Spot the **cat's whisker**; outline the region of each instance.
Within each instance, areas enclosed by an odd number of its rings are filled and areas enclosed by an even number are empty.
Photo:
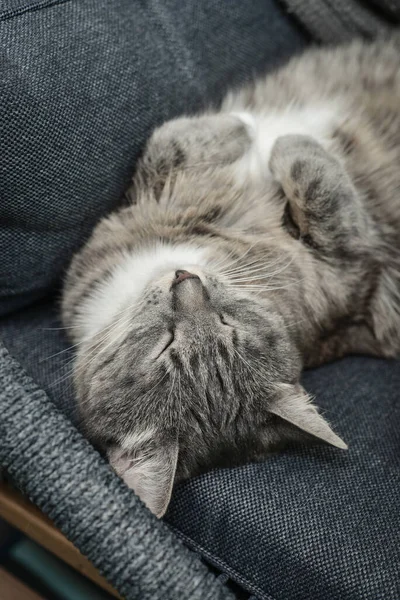
[[[223,271],[221,271],[221,274],[229,276],[230,275],[241,274],[239,273],[246,272],[259,271],[266,268],[266,264],[264,259],[263,261],[259,260],[260,261],[256,261],[253,263],[249,263],[248,265],[244,265],[239,268]]]
[[[54,389],[59,385],[64,382],[67,381],[69,382],[69,387],[71,387],[73,383],[73,377],[72,379],[74,369],[72,367],[67,373],[61,376],[57,379],[53,381],[48,385],[49,389]]]
[[[232,278],[226,278],[226,284],[229,285],[237,284],[238,285],[255,282],[259,282],[264,280],[268,285],[275,281],[296,281],[300,280],[295,276],[277,277],[281,274],[277,273],[270,274],[266,273],[259,274],[257,273],[253,275],[251,274],[247,277],[244,276]]]
[[[288,323],[284,323],[284,327],[287,329],[290,329],[296,327],[301,324],[307,321],[306,319],[300,319],[297,321],[293,321]]]
[[[254,377],[253,373],[255,373],[257,377],[261,378],[262,379],[266,379],[266,376],[253,366],[248,363],[241,354],[236,348],[233,348],[234,352],[238,357],[241,361],[247,368],[250,372],[254,379]],[[256,381],[255,378],[254,381]]]
[[[91,337],[82,339],[82,340],[56,353],[49,356],[45,357],[39,361],[41,363],[51,359],[67,352],[73,349],[83,345],[93,340],[100,334],[111,328],[115,325],[115,322],[113,321]],[[75,326],[76,328],[80,329],[80,326]],[[129,307],[125,310],[127,310],[131,307]],[[102,340],[98,340],[99,343]]]
[[[98,352],[93,351],[97,348],[94,348],[88,356],[90,359],[85,365],[86,369],[91,366],[94,362],[96,360],[107,351],[107,349],[111,347],[120,343],[123,337],[128,332],[124,329],[121,329],[114,337],[111,332],[102,343],[101,347]],[[105,340],[107,343],[104,344]]]
[[[227,271],[222,271],[221,274],[227,277],[230,277],[242,274],[246,274],[255,272],[255,273],[264,271],[266,269],[266,265],[265,261],[260,261],[253,264],[236,269]]]
[[[229,278],[229,282],[234,283],[243,282],[243,283],[255,281],[265,280],[269,280],[271,279],[271,275],[267,274],[253,274],[255,275],[237,277],[231,278]]]
[[[228,262],[228,260],[227,260],[224,262],[222,262],[217,265],[211,264],[212,267],[217,270],[220,271],[233,265],[237,263],[237,262],[242,259],[237,257],[235,260]],[[229,252],[228,258],[236,253],[233,251],[230,254]]]
[[[49,356],[45,357],[38,362],[41,363],[48,360],[49,360],[66,353],[79,347],[79,346],[83,346],[85,343],[90,342],[90,340],[95,338],[98,334],[97,334],[91,338],[87,338],[80,341],[60,351]],[[95,342],[100,344],[103,338],[97,341]],[[111,327],[111,325],[108,326],[108,327],[102,330],[103,331],[109,327]]]
[[[249,284],[243,285],[237,284],[229,285],[230,288],[238,290],[244,290],[267,291],[275,291],[284,289],[288,289],[297,285],[301,283],[305,279],[298,279],[300,280],[293,281],[288,284],[277,286],[266,285],[256,284],[253,285]]]
[[[267,267],[274,266],[282,261],[282,257],[278,257],[273,261],[268,263],[266,257],[254,257],[254,259],[246,263],[241,263],[237,266],[230,269],[226,269],[223,271],[227,273],[230,272],[235,272],[240,271],[247,268],[251,268],[260,265]]]
[[[247,263],[243,264],[239,264],[238,266],[231,269],[225,269],[224,272],[225,273],[235,272],[247,269],[256,265],[261,265],[265,267],[269,267],[274,266],[282,261],[282,257],[279,257],[271,263],[267,263],[265,257],[261,258],[262,257],[258,257],[253,260]]]
[[[173,391],[175,386],[176,377],[177,369],[175,368],[173,368],[173,378],[170,391],[166,403],[168,407],[169,403]]]
[[[151,393],[155,389],[159,386],[162,381],[166,378],[169,373],[169,371],[166,371],[163,376],[159,379],[155,385],[146,392],[142,398],[147,398]]]
[[[297,282],[291,284],[279,286],[264,286],[266,287],[260,286],[242,286],[232,287],[233,290],[239,292],[241,291],[258,293],[261,292],[276,292],[276,291],[288,289],[297,285]]]
[[[270,278],[279,272],[279,270],[275,272],[266,270],[277,263],[268,265],[267,266],[265,262],[250,268],[245,267],[239,271],[235,272],[229,272],[221,273],[226,279],[231,281],[234,279],[246,277],[250,279],[259,276]]]
[[[248,254],[259,242],[255,242],[251,244],[244,254],[238,257],[233,261],[227,265],[224,265],[224,268],[228,268],[232,265],[244,259]]]
[[[179,416],[177,428],[177,436],[179,439],[179,435],[181,426],[183,419],[183,409],[182,398],[181,377],[181,373],[180,371],[178,372],[179,378],[178,386],[179,394]]]
[[[252,365],[249,364],[245,361],[249,368],[253,370],[258,376],[259,377],[263,379],[266,379],[265,370],[265,364],[259,359],[254,358],[256,357],[251,358],[256,366]],[[245,360],[241,354],[239,353],[242,360]],[[259,366],[259,369],[255,368]]]
[[[273,290],[284,289],[294,287],[301,282],[294,281],[289,283],[281,285],[268,283],[234,283],[228,286],[231,289],[244,290],[242,289],[263,290]]]
[[[228,254],[223,256],[219,261],[210,261],[210,266],[214,268],[216,268],[225,263],[235,252],[234,250],[231,250]]]
[[[263,277],[266,278],[272,278],[272,277],[284,272],[290,265],[293,262],[294,258],[292,255],[291,259],[285,264],[281,266],[283,267],[274,271],[267,271]],[[278,263],[274,263],[273,265],[269,265],[269,267],[273,266]]]
[[[76,343],[70,346],[49,356],[44,357],[39,360],[39,364],[52,359],[56,357],[66,353],[84,344],[84,340],[81,341]]]
[[[79,373],[81,369],[89,367],[97,357],[105,351],[110,345],[119,341],[123,334],[127,333],[124,328],[131,321],[129,316],[123,323],[121,318],[115,323],[112,324],[116,327],[120,326],[122,330],[116,338],[112,339],[113,330],[112,329],[109,331],[100,339],[93,340],[93,342],[89,344],[85,358],[90,359],[86,364],[85,362],[85,367],[77,365],[75,370]],[[97,352],[98,347],[111,339],[111,343],[110,341]],[[75,357],[73,357],[71,362],[75,361]]]
[[[253,281],[257,279],[272,279],[272,278],[282,274],[291,264],[293,260],[292,258],[287,264],[282,266],[282,268],[275,271],[267,271],[261,275],[251,275],[247,277],[243,275],[230,278],[228,276],[228,281]]]
[[[44,362],[74,349],[84,345],[90,342],[89,349],[93,346],[94,348],[101,343],[107,338],[107,334],[108,330],[112,330],[113,327],[118,326],[125,315],[128,311],[132,311],[128,318],[134,317],[133,316],[132,312],[135,307],[135,303],[129,305],[116,314],[117,320],[114,320],[92,336],[83,339],[67,348],[47,357],[45,357],[39,362]],[[97,339],[99,335],[104,333],[106,333],[106,335]],[[75,328],[80,328],[80,326],[72,326]]]
[[[158,387],[165,378],[169,375],[169,371],[166,371],[160,379],[158,379],[156,383],[148,390],[142,395],[140,396],[141,400],[142,401],[149,398],[154,390]],[[90,403],[90,398],[84,401],[80,401],[80,406],[85,406],[85,404]]]

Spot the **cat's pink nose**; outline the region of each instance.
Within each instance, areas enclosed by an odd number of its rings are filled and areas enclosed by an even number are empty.
[[[173,280],[172,285],[173,287],[188,279],[200,279],[198,276],[185,270],[178,270],[175,272],[175,276]]]

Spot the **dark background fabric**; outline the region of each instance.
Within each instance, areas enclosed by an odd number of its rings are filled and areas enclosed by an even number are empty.
[[[0,315],[23,306],[44,295],[57,284],[75,249],[85,240],[98,218],[119,202],[131,175],[138,155],[152,129],[163,121],[179,114],[192,112],[219,100],[228,88],[275,66],[304,46],[305,39],[273,0],[188,1],[174,0],[76,0],[31,2],[3,0],[0,4],[0,128],[1,136],[0,189]]]
[[[400,0],[280,0],[288,12],[294,15],[315,40],[323,41],[325,43],[335,44],[348,41],[356,35],[371,39],[386,32],[400,23]]]

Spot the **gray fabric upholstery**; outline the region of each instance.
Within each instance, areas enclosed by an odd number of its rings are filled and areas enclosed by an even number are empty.
[[[376,37],[400,22],[400,0],[281,0],[289,13],[294,15],[302,24],[307,31],[312,35],[313,39],[328,43],[345,42],[357,35],[361,35],[368,38]]]

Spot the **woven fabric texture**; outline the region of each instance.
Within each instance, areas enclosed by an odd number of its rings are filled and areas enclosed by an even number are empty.
[[[400,0],[281,0],[290,14],[294,15],[311,35],[313,39],[332,44],[340,42],[346,42],[358,34],[368,38],[372,38],[382,34],[400,23]]]

